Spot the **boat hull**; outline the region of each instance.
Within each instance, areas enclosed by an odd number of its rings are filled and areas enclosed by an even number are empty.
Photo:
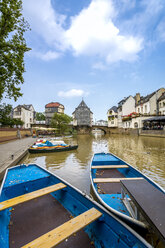
[[[116,178],[144,178],[162,192],[165,191],[157,184],[138,170],[113,154],[111,153],[96,153],[93,157],[91,162],[90,175],[91,183],[93,191],[98,201],[109,211],[126,223],[140,233],[145,233],[147,228],[146,224],[132,217],[122,202],[122,198],[120,182],[116,183],[117,182],[107,183],[94,183],[94,179],[98,177],[115,179]],[[101,161],[97,158],[95,162],[94,159],[97,155],[103,157]],[[96,169],[100,165],[107,167],[106,169]],[[114,169],[108,169],[108,166],[113,165]],[[111,158],[106,159],[110,154]],[[129,167],[124,168],[125,164]],[[117,166],[122,167],[117,169]],[[95,169],[92,169],[93,165]],[[103,175],[97,175],[98,173]],[[111,185],[111,188],[108,186]]]
[[[61,183],[65,184],[66,187],[57,191],[51,193],[51,194],[26,202],[17,205],[13,208],[6,209],[0,212],[0,229],[1,227],[0,244],[0,248],[17,247],[21,247],[30,241],[36,238],[49,230],[52,226],[43,230],[40,230],[41,225],[44,228],[48,225],[48,221],[50,225],[56,221],[60,215],[60,211],[55,210],[53,219],[50,214],[53,209],[57,207],[56,203],[66,210],[66,218],[71,218],[79,215],[92,208],[97,209],[103,215],[85,228],[85,233],[89,237],[81,238],[88,242],[89,246],[84,243],[84,247],[94,247],[98,248],[102,247],[106,248],[111,247],[127,248],[130,247],[134,248],[139,247],[143,248],[146,247],[151,247],[145,240],[129,227],[107,211],[100,205],[63,180],[39,166],[33,164],[26,166],[27,165],[18,166],[8,169],[5,175],[0,191],[0,201],[2,205],[4,201],[11,199],[37,191],[41,189]],[[60,247],[66,247],[68,241],[69,247],[81,247],[81,239],[78,232],[77,234],[64,241],[64,246],[57,246]],[[13,227],[18,220],[19,230]],[[70,244],[70,239],[74,239],[73,241],[78,243]],[[25,229],[27,222],[29,223],[27,226],[26,231]],[[33,220],[37,218],[37,223]],[[17,233],[12,233],[12,229]],[[57,221],[62,222],[61,218]],[[17,235],[18,241],[15,239]],[[47,211],[45,215],[46,209],[47,207]],[[63,223],[57,223],[61,225]]]
[[[52,148],[47,149],[43,149],[39,148],[41,149],[30,148],[28,149],[29,153],[35,154],[38,153],[45,153],[60,152],[65,151],[76,150],[78,147],[78,145],[74,146],[70,146],[66,147],[54,148],[50,149]]]

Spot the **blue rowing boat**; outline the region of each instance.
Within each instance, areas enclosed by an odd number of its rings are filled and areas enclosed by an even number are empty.
[[[145,227],[152,233],[156,233],[161,242],[165,243],[165,217],[164,213],[165,201],[165,191],[157,184],[138,170],[113,154],[111,153],[96,153],[93,157],[91,164],[91,175],[90,173],[92,187],[95,194],[97,198],[103,206],[122,220],[135,229]]]
[[[17,247],[32,248],[45,248],[58,246],[59,248],[64,247],[95,248],[107,248],[111,247],[126,248],[130,247],[135,248],[142,248],[151,247],[144,239],[124,223],[112,214],[111,214],[100,205],[63,180],[38,165],[32,164],[28,165],[21,165],[10,168],[6,171],[1,187],[0,192],[0,248],[13,248]]]

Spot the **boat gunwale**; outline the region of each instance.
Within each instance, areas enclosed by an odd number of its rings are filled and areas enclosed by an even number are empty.
[[[105,152],[103,153],[94,153],[91,160],[90,167],[90,178],[92,187],[97,198],[106,209],[107,209],[112,213],[122,218],[122,221],[124,221],[124,219],[130,222],[143,228],[146,228],[146,225],[130,216],[125,215],[127,214],[122,213],[115,209],[111,207],[106,203],[101,198],[94,185],[92,174],[92,162],[95,155],[100,154],[109,154],[120,160],[125,163],[125,164],[129,166],[127,169],[130,167],[134,170],[141,174],[146,179],[147,179],[153,183],[153,185],[156,185],[164,194],[165,192],[165,190],[151,179],[145,175],[139,170],[125,161],[121,159],[117,156],[110,152],[106,153]]]
[[[69,183],[70,182],[68,182],[61,178],[57,175],[56,175],[39,165],[35,164],[31,164],[27,165],[25,164],[22,164],[18,165],[11,167],[6,170],[4,178],[0,188],[0,197],[2,192],[3,187],[8,171],[13,169],[24,165],[28,166],[30,165],[34,165],[38,167],[42,170],[48,173],[53,176],[54,176],[59,180],[68,186],[72,189],[73,189],[95,205],[98,209],[100,209],[104,212],[109,215],[113,218],[118,222],[131,233],[145,245],[149,248],[153,248],[153,246],[148,243],[142,236],[127,224],[114,214],[111,212],[110,212],[103,206],[99,203],[93,199],[88,195]]]

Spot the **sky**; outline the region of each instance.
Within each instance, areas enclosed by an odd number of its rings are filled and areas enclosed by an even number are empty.
[[[22,97],[15,102],[11,100],[6,101],[15,107],[19,104],[32,104],[37,112],[44,112],[46,104],[50,102],[59,102],[65,106],[65,113],[71,115],[83,98],[84,100],[93,113],[95,120],[107,119],[107,111],[125,97],[139,93],[143,96],[147,95],[160,88],[165,86],[165,0],[23,0],[23,15],[30,25],[31,31],[26,32],[25,37],[27,44],[32,50],[25,55],[25,64],[24,83],[21,87]]]

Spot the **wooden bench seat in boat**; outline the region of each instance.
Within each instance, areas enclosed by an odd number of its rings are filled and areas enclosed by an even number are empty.
[[[24,246],[21,248],[49,248],[54,247],[75,233],[94,221],[100,217],[101,217],[102,213],[97,210],[98,209],[92,208],[91,209],[76,217],[68,221],[56,228],[43,235]]]
[[[30,193],[25,194],[11,199],[1,202],[0,203],[0,211],[1,211],[8,208],[19,204],[25,202],[39,197],[53,192],[64,188],[66,187],[66,185],[62,183],[60,183],[47,187],[43,188],[39,190],[34,191]]]
[[[121,181],[122,180],[127,180],[125,181],[130,180],[134,180],[132,181],[136,180],[140,180],[144,178],[141,177],[138,177],[134,178],[94,178],[93,181],[95,183],[117,183]]]
[[[139,208],[141,212],[144,216],[150,225],[156,227],[153,229],[156,229],[161,237],[165,240],[165,193],[159,190],[145,179],[136,182],[132,180],[130,181],[122,180],[121,183],[123,189],[129,196],[134,203],[138,210]]]
[[[129,166],[127,165],[99,165],[97,166],[93,166],[90,168],[95,169],[108,169],[121,168],[129,168]]]

